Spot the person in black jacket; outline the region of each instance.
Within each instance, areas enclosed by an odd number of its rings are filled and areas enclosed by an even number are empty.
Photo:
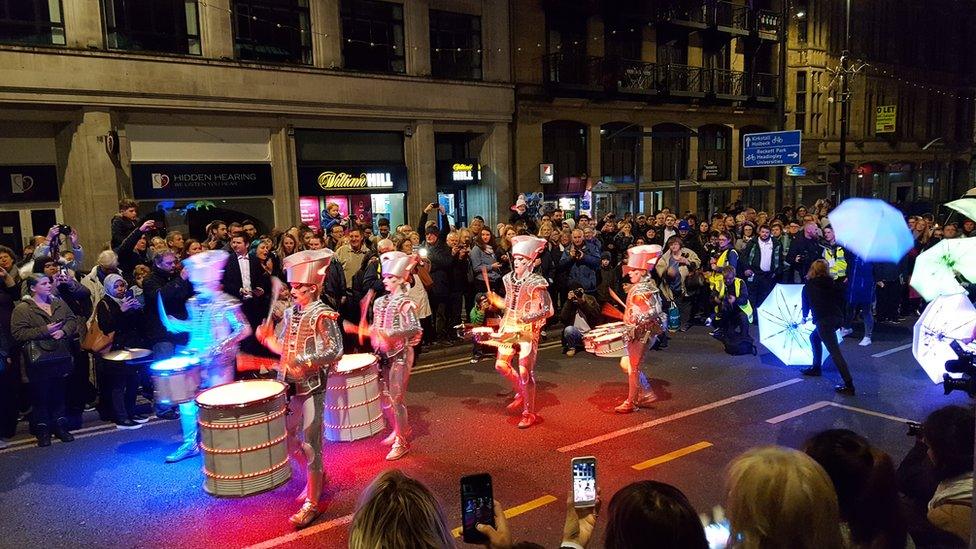
[[[119,245],[113,248],[118,257],[118,266],[120,271],[127,280],[131,282],[134,269],[136,265],[141,264],[150,265],[147,250],[147,233],[155,228],[155,222],[152,220],[148,220],[129,233]]]
[[[139,228],[137,208],[137,202],[130,199],[124,199],[119,201],[119,213],[114,216],[111,221],[111,247],[114,249],[120,246],[127,236],[131,234],[134,229]]]
[[[801,370],[802,375],[813,376],[821,376],[822,352],[821,343],[826,347],[842,378],[844,383],[835,387],[836,392],[852,396],[856,393],[847,363],[843,356],[835,332],[844,324],[845,296],[843,284],[830,278],[828,265],[825,260],[819,259],[813,262],[806,276],[807,281],[802,291],[802,311],[804,319],[808,319],[811,312],[816,329],[810,334],[813,356],[813,364],[808,368]]]
[[[587,294],[579,284],[571,283],[572,290],[568,293],[566,302],[561,311],[559,317],[564,326],[562,337],[562,351],[570,358],[583,349],[583,334],[601,323],[602,317],[600,306],[595,297]],[[577,316],[581,317],[582,321],[577,322]]]
[[[447,337],[454,324],[450,324],[449,320],[457,317],[448,312],[451,287],[451,269],[454,263],[451,251],[444,242],[439,228],[434,225],[428,225],[425,229],[425,241],[420,247],[420,256],[430,265],[430,274],[433,284],[427,291],[431,310],[431,324],[435,332],[429,335],[431,341]],[[445,322],[438,327],[438,318],[443,305]]]
[[[176,272],[178,261],[174,252],[166,251],[155,255],[151,272],[143,282],[146,327],[145,334],[147,344],[151,346],[155,361],[173,357],[176,345],[185,344],[187,339],[186,334],[172,334],[163,327],[158,308],[158,296],[162,296],[162,300],[167,313],[181,319],[186,319],[186,302],[193,294],[193,289],[188,279],[186,271]],[[148,398],[152,396],[152,383],[145,368],[141,372],[144,391]],[[174,407],[165,410],[157,409],[157,416],[167,419],[174,419],[178,416]]]
[[[145,348],[145,318],[142,304],[128,290],[128,284],[119,274],[110,274],[105,279],[106,293],[95,309],[96,319],[99,329],[105,334],[114,334],[110,351],[130,348]],[[139,369],[124,362],[106,360],[99,355],[95,355],[96,370],[102,373],[100,379],[106,382],[99,385],[100,397],[99,402],[101,415],[115,422],[117,429],[136,429],[149,420],[136,412],[135,404],[139,381]]]
[[[823,249],[819,244],[819,229],[815,223],[811,222],[803,226],[803,234],[794,238],[787,253],[787,261],[795,272],[800,275],[801,281],[805,282],[812,263],[823,255]]]

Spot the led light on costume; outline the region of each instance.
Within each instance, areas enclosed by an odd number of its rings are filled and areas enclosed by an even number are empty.
[[[628,397],[615,410],[621,414],[636,411],[638,407],[648,405],[656,399],[641,365],[646,351],[663,331],[666,322],[659,291],[650,274],[663,251],[660,245],[643,245],[629,248],[627,252],[627,263],[621,267],[625,275],[635,274],[630,278],[633,283],[627,294],[623,320],[628,329],[625,335],[628,356],[621,357],[620,366],[628,376]]]
[[[323,425],[325,381],[329,371],[340,359],[343,353],[342,336],[337,323],[338,314],[320,300],[318,294],[324,284],[326,272],[334,255],[330,249],[297,252],[285,258],[282,264],[290,284],[302,284],[292,288],[295,305],[286,309],[274,337],[270,337],[270,321],[259,330],[259,341],[270,349],[280,354],[278,379],[293,385],[295,394],[289,403],[291,423],[288,427],[289,436],[296,440],[300,420],[303,435],[300,447],[306,459],[307,475],[306,497],[301,508],[289,521],[297,527],[306,527],[321,513],[318,508],[324,480],[323,467]]]
[[[186,306],[188,317],[185,321],[167,316],[160,297],[159,310],[164,327],[171,333],[187,333],[191,336],[183,351],[198,359],[201,371],[201,383],[198,391],[233,381],[237,345],[250,334],[250,328],[243,314],[238,300],[220,291],[220,283],[229,254],[221,250],[208,250],[187,258],[182,263],[197,294],[187,300]],[[175,462],[199,454],[197,420],[199,411],[195,401],[191,400],[179,405],[180,418],[184,441],[177,451],[167,457],[166,462]]]
[[[391,435],[383,442],[393,446],[385,459],[390,460],[398,459],[409,451],[409,438],[410,432],[404,396],[414,361],[414,348],[422,339],[422,330],[416,315],[416,305],[408,298],[406,283],[412,276],[411,272],[415,263],[413,258],[402,252],[391,251],[382,254],[380,258],[382,275],[385,281],[393,277],[400,283],[389,293],[375,300],[373,306],[373,324],[371,328],[371,340],[374,348],[381,357],[384,368],[381,391],[381,403],[392,427]]]
[[[505,288],[504,311],[497,334],[498,355],[495,366],[497,371],[510,382],[517,396],[507,409],[514,411],[522,409],[522,418],[517,427],[526,428],[536,423],[535,402],[536,389],[534,371],[540,336],[546,320],[554,314],[546,280],[543,276],[532,272],[534,261],[546,244],[546,240],[528,235],[520,235],[512,238],[511,253],[514,259],[514,270],[503,277],[503,283]],[[518,372],[511,366],[517,347],[519,355]]]

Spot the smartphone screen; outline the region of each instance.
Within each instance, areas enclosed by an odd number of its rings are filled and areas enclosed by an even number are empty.
[[[591,456],[573,458],[572,462],[573,490],[574,507],[589,507],[596,504],[596,458]]]
[[[494,514],[492,480],[488,473],[466,476],[461,479],[462,536],[465,543],[483,543],[488,541],[486,536],[476,530],[475,526],[480,523],[494,526]]]

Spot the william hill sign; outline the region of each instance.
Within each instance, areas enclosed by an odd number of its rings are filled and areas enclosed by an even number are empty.
[[[436,165],[437,178],[438,184],[449,186],[462,186],[467,184],[480,182],[480,175],[481,165],[476,160],[470,159],[460,159],[456,160],[446,160],[438,161]]]
[[[313,196],[335,193],[407,192],[407,171],[405,166],[299,166],[299,190],[302,195]]]

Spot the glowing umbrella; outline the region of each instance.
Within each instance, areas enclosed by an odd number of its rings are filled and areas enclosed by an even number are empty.
[[[946,203],[945,206],[958,212],[964,215],[970,219],[976,220],[976,198],[970,197],[968,192],[966,197]]]
[[[928,305],[914,326],[912,350],[914,356],[934,384],[942,382],[946,361],[957,358],[956,354],[950,347],[951,341],[970,342],[973,338],[974,328],[976,328],[976,310],[965,294],[942,295]]]
[[[882,200],[865,198],[851,198],[844,201],[829,214],[829,219],[839,243],[862,258],[868,261],[897,263],[912,247],[914,240],[902,213]]]
[[[959,238],[957,239],[944,239],[928,250],[921,253],[916,259],[910,282],[911,286],[927,301],[933,301],[941,295],[950,295],[966,292],[956,279],[956,272],[971,282],[976,282],[976,238]]]
[[[758,309],[758,323],[761,343],[774,354],[786,365],[811,365],[813,359],[812,346],[809,338],[815,327],[813,323],[804,323],[802,315],[802,284],[777,284],[767,298]],[[825,348],[823,356],[827,356]],[[842,337],[838,334],[838,341]]]

